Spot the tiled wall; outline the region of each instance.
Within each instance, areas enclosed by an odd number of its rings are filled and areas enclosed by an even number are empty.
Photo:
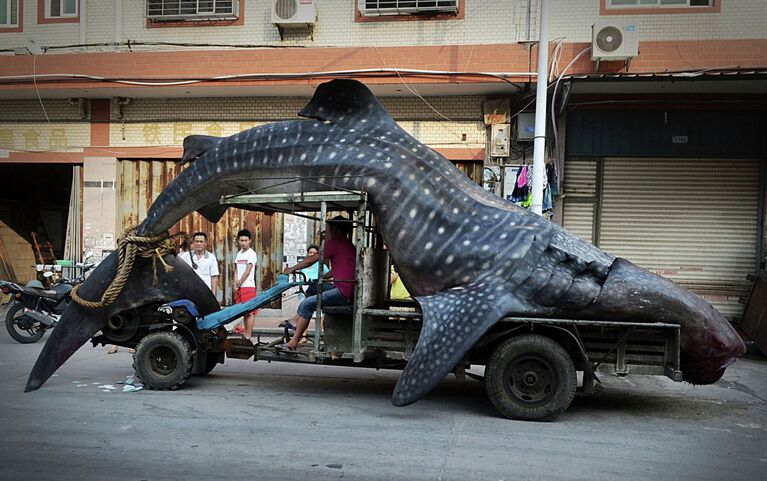
[[[135,99],[123,109],[124,118],[119,120],[113,107],[110,146],[180,145],[185,135],[198,134],[227,136],[251,127],[274,121],[298,118],[296,114],[309,99],[292,97],[267,97],[263,98],[143,99]],[[382,98],[382,103],[403,128],[423,142],[433,147],[485,148],[486,130],[482,121],[482,107],[483,97],[473,96],[426,98],[430,106],[452,121],[445,120],[421,100],[416,98]]]
[[[281,42],[277,28],[270,22],[269,2],[261,0],[244,0],[244,24],[240,26],[172,28],[146,28],[145,0],[121,0],[121,41],[210,43],[223,44],[302,46],[316,47],[475,44],[513,43],[537,38],[539,0],[465,0],[465,16],[462,20],[362,22],[354,22],[355,0],[317,0],[318,18],[312,40],[306,32],[288,33],[285,40]],[[763,0],[722,0],[721,12],[709,14],[612,15],[600,17],[613,21],[628,20],[637,23],[642,40],[767,38],[767,3]],[[599,19],[599,0],[551,0],[550,33],[552,39],[563,37],[569,42],[590,41],[590,25]],[[80,24],[74,23],[37,25],[37,0],[24,0],[24,31],[20,33],[0,33],[0,45],[7,47],[23,45],[29,36],[40,45],[70,45],[80,43]],[[115,1],[87,0],[85,43],[112,43],[115,36]],[[110,45],[100,50],[114,50]],[[160,49],[156,47],[134,47]]]

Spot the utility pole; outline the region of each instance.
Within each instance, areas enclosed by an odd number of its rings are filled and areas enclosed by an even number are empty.
[[[538,52],[538,66],[535,117],[535,128],[532,193],[532,203],[531,208],[532,212],[538,215],[542,215],[543,190],[543,180],[545,168],[544,158],[546,141],[546,122],[548,75],[548,0],[540,0],[541,6]]]

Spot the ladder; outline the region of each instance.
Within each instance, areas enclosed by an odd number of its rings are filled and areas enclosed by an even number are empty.
[[[41,234],[37,232],[32,232],[31,234],[37,261],[41,264],[55,264],[56,258],[52,245],[45,234]]]

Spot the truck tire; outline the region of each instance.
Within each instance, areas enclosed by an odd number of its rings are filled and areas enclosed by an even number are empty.
[[[143,338],[136,348],[136,351],[133,356],[134,362],[133,366],[137,377],[148,389],[159,390],[176,390],[189,380],[194,363],[194,353],[188,341],[180,334],[174,331],[162,331],[149,334]]]
[[[486,391],[491,401],[501,414],[512,419],[539,421],[552,421],[568,408],[574,396],[577,385],[576,373],[573,361],[567,352],[559,343],[545,336],[534,334],[524,334],[507,339],[496,348],[487,362],[485,376]]]
[[[6,327],[9,334],[13,339],[20,343],[35,343],[43,337],[46,327],[40,323],[27,318],[22,319],[24,306],[16,302],[8,311],[6,315]]]

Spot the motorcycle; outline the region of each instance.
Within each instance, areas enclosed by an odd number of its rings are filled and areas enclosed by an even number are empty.
[[[82,268],[81,275],[73,279],[63,278],[53,285],[50,290],[45,289],[41,282],[33,279],[24,286],[11,282],[0,281],[0,290],[8,299],[6,303],[14,302],[6,314],[6,327],[10,336],[19,343],[34,343],[43,337],[45,331],[56,326],[60,316],[71,301],[70,293],[73,287],[85,281],[85,273],[96,265],[92,263],[77,265]]]

